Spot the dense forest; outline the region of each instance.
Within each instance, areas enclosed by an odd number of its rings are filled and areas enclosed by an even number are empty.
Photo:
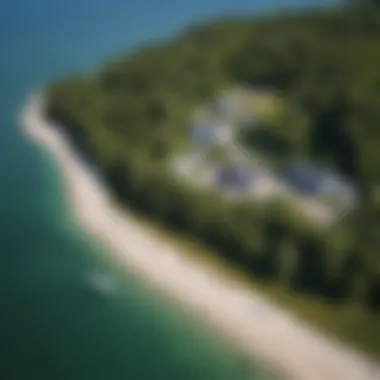
[[[263,18],[227,19],[197,25],[187,29],[176,40],[164,40],[109,63],[92,76],[66,78],[48,87],[48,116],[63,125],[77,144],[95,161],[118,198],[132,208],[184,234],[194,236],[216,250],[224,260],[247,270],[258,280],[274,282],[310,297],[316,297],[332,303],[352,303],[378,314],[380,307],[380,116],[380,8],[375,1],[350,1],[338,7],[299,14],[292,13]],[[310,158],[334,166],[355,182],[360,189],[361,203],[359,208],[327,231],[315,228],[292,209],[276,201],[266,206],[247,202],[233,203],[224,202],[213,192],[193,189],[171,178],[164,166],[185,138],[187,123],[194,107],[213,98],[221,89],[236,83],[271,86],[307,115],[309,121],[301,126],[288,124],[274,131],[295,153],[300,150]]]

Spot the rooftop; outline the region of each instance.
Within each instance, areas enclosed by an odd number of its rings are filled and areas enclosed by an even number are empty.
[[[247,189],[252,185],[254,181],[263,176],[263,172],[257,166],[229,164],[227,165],[221,166],[217,172],[217,185],[223,187],[228,188],[232,188],[240,190]]]
[[[319,167],[315,165],[307,163],[301,163],[299,162],[286,165],[283,170],[283,173],[285,180],[303,194],[312,196],[323,195],[341,195],[339,196],[349,195],[354,196],[356,190],[354,184],[338,173],[335,173],[327,169]]]

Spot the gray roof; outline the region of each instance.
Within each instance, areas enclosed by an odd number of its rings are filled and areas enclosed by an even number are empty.
[[[203,143],[211,143],[215,142],[218,138],[218,135],[215,127],[211,125],[201,124],[193,124],[191,127],[191,134],[192,138],[198,142]]]
[[[350,195],[354,196],[356,189],[353,183],[346,179],[341,175],[309,163],[293,163],[285,166],[283,170],[283,174],[287,182],[301,192],[307,195]]]
[[[253,181],[263,174],[261,172],[258,168],[246,165],[230,165],[232,164],[220,167],[217,174],[217,182],[219,186],[241,190],[246,189],[252,185]]]

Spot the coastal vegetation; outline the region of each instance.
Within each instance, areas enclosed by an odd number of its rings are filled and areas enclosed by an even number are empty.
[[[197,25],[184,31],[179,38],[144,47],[130,55],[109,63],[92,76],[64,78],[47,88],[48,116],[63,126],[75,142],[97,165],[120,201],[136,211],[183,235],[190,236],[210,247],[229,265],[241,268],[255,280],[299,295],[295,306],[302,309],[302,299],[323,302],[332,310],[339,308],[339,324],[323,312],[322,322],[379,356],[380,266],[380,128],[380,8],[374,1],[355,1],[330,9],[262,18],[222,20]],[[191,188],[171,177],[165,168],[187,139],[187,126],[195,108],[215,98],[220,92],[236,83],[274,88],[286,102],[289,113],[266,128],[246,136],[247,142],[258,143],[260,138],[281,153],[280,159],[302,158],[333,167],[351,179],[360,188],[361,206],[327,230],[320,230],[288,205],[277,201],[262,205],[246,201],[227,203],[213,190]],[[363,336],[357,323],[370,320],[363,328]]]

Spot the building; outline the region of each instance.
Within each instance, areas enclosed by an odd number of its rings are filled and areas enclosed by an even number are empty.
[[[256,182],[262,178],[263,174],[259,168],[247,165],[230,164],[222,166],[217,170],[216,179],[216,186],[221,189],[228,190],[236,192],[249,192],[255,186]]]
[[[208,146],[217,145],[223,145],[227,144],[232,143],[233,139],[233,135],[232,130],[228,125],[222,125],[196,124],[191,125],[191,137],[193,141],[199,144]]]
[[[217,100],[213,103],[212,109],[215,116],[220,119],[225,120],[232,123],[239,123],[247,117],[245,108],[244,103],[237,98],[231,96],[227,96]]]
[[[212,108],[215,115],[216,116],[220,118],[226,119],[230,119],[234,117],[235,116],[237,112],[236,105],[234,102],[227,98],[222,98],[214,101]]]
[[[217,139],[217,137],[214,129],[204,125],[200,124],[195,124],[191,126],[191,139],[195,142],[204,145],[211,145],[215,143]]]
[[[341,204],[349,205],[355,203],[357,196],[357,192],[354,185],[340,175],[314,165],[305,163],[295,163],[284,166],[283,175],[286,183],[298,191],[300,194],[311,197],[318,197],[336,199]]]

